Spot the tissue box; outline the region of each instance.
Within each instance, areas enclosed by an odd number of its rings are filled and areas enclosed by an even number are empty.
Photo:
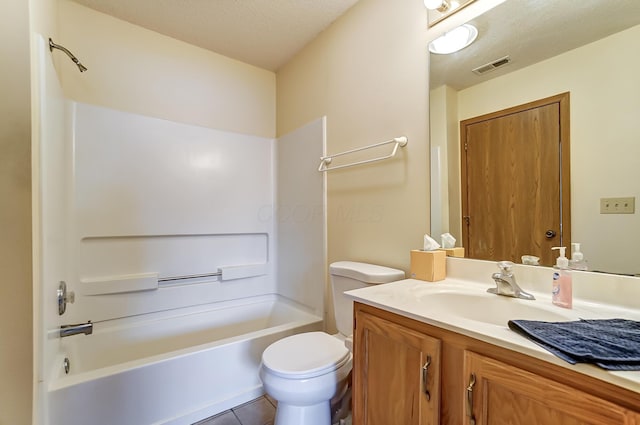
[[[415,250],[410,251],[411,258],[410,273],[410,277],[416,279],[434,282],[435,281],[443,280],[446,276],[446,252],[442,250],[429,251]]]
[[[455,257],[459,257],[464,258],[465,254],[464,253],[464,247],[456,247],[452,248],[445,248],[441,249],[446,252],[446,256]]]

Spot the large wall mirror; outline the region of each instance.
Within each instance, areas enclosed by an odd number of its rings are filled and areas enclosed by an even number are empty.
[[[508,0],[470,22],[479,30],[475,43],[458,52],[447,55],[431,54],[430,92],[431,164],[432,173],[431,202],[431,234],[438,236],[446,231],[462,239],[461,174],[460,122],[565,93],[570,95],[570,241],[580,243],[591,270],[640,276],[640,88],[640,0],[582,0],[578,2],[561,2],[554,0]],[[601,214],[602,198],[634,198],[636,202],[634,214]],[[481,67],[485,72],[472,72]]]

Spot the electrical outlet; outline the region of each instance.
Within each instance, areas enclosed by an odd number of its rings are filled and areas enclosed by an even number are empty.
[[[600,198],[600,214],[635,214],[635,197],[626,197],[622,198]]]

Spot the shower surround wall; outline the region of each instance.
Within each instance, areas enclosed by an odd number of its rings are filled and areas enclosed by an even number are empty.
[[[70,279],[79,300],[64,318],[71,322],[98,321],[188,306],[276,292],[274,272],[275,243],[273,213],[273,140],[171,122],[74,102],[73,108],[73,155],[70,159],[74,173],[70,186],[72,234],[69,257],[72,261]],[[231,267],[247,276],[241,279],[206,278],[162,281],[171,278],[215,273],[224,267]]]

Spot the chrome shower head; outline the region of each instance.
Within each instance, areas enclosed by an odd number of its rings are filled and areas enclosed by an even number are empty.
[[[74,62],[77,66],[80,72],[88,71],[87,70],[87,68],[83,65],[76,59]]]
[[[49,38],[49,48],[51,52],[52,52],[54,48],[62,51],[67,54],[71,60],[75,63],[81,73],[82,72],[87,71],[87,69],[69,50],[64,47],[53,42],[51,38]]]

